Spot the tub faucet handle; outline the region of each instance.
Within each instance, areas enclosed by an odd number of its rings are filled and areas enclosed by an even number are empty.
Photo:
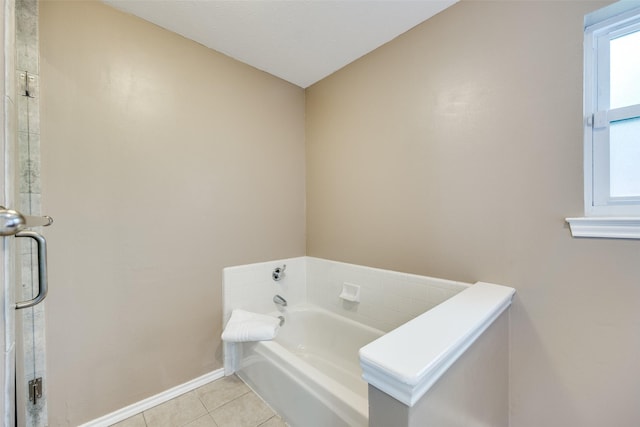
[[[277,305],[281,307],[285,307],[287,306],[287,302],[283,297],[279,295],[275,295],[273,298],[273,302]]]
[[[282,279],[283,278],[285,274],[286,264],[285,264],[281,267],[277,267],[273,270],[272,274],[272,278],[274,281],[278,281]]]

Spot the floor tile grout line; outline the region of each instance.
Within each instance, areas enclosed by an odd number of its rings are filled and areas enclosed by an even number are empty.
[[[274,415],[261,423],[256,426],[257,427],[263,426],[264,425],[268,422],[277,417],[279,417],[278,414],[274,414]]]
[[[252,388],[247,384],[245,382],[245,384],[254,395],[263,402],[263,404],[267,406],[271,411],[274,415],[266,420],[261,424],[263,424],[273,417],[273,416],[277,416],[278,418],[282,419],[280,415],[265,399]]]
[[[259,396],[254,390],[241,380],[247,387],[245,391],[222,404],[215,407],[209,410],[202,397],[197,392],[198,388],[191,391],[205,410],[205,413],[195,419],[188,422],[181,427],[183,427],[205,416],[210,416],[216,426],[218,425],[213,415],[214,412],[250,394],[254,395],[264,403],[271,410],[272,414],[270,417],[255,425],[254,427],[260,427],[274,418],[281,419],[278,413]],[[141,415],[145,427],[149,427],[146,413],[154,408],[149,408],[148,410],[142,411],[135,415]],[[175,397],[169,401],[165,402],[166,403],[177,400],[178,398],[187,394]]]
[[[249,390],[242,394],[237,396],[234,398],[216,407],[209,411],[205,404],[205,409],[207,409],[208,413],[211,414],[221,408],[233,402],[250,393],[254,393],[253,392],[250,388]]]
[[[209,414],[230,403],[244,396],[249,393],[253,393],[252,389],[248,389],[247,391],[222,404],[217,406],[213,409],[209,410],[200,397],[198,397],[205,408]]]
[[[217,424],[209,412],[206,413],[201,415],[197,417],[193,420],[189,421],[184,424],[178,427],[185,427],[194,422],[208,416],[212,419],[216,427],[217,427]]]

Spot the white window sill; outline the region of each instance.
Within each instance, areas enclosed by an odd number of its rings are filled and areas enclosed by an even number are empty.
[[[617,238],[618,239],[640,239],[640,217],[582,217],[578,218],[568,218],[565,220],[569,223],[571,231],[573,237]]]

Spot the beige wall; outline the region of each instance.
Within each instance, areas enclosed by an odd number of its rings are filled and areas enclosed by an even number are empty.
[[[305,255],[304,184],[304,93],[301,89],[214,52],[174,34],[96,2],[45,2],[41,6],[43,211],[55,218],[55,226],[46,230],[50,253],[50,294],[47,300],[47,321],[49,418],[51,426],[75,426],[221,367],[221,278],[223,266]]]
[[[572,239],[563,218],[582,215],[582,24],[584,14],[607,4],[594,2],[494,2],[468,1],[456,5],[307,90],[307,255],[464,281],[481,280],[513,286],[518,291],[511,313],[510,407],[512,427],[631,427],[640,425],[638,361],[640,354],[640,241]]]

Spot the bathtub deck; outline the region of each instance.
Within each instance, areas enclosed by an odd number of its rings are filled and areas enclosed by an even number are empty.
[[[111,427],[155,427],[174,426],[197,427],[228,427],[233,426],[256,427],[288,427],[257,395],[235,376],[220,379],[199,388],[134,416]]]

